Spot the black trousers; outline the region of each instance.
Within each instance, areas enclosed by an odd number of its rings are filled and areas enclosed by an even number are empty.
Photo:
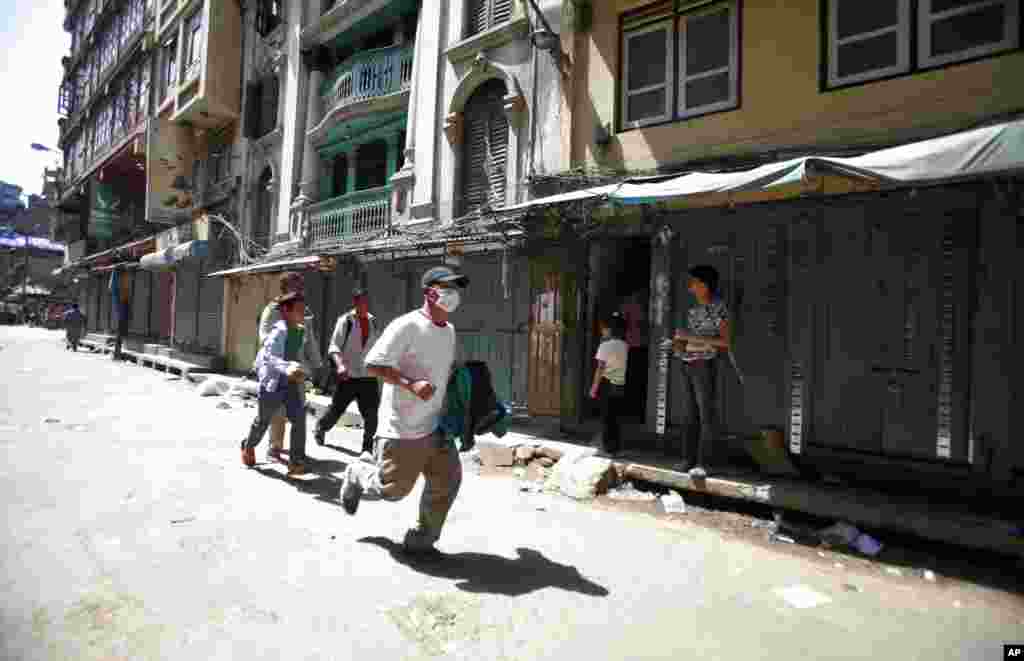
[[[621,428],[620,420],[628,404],[628,400],[625,396],[624,387],[614,385],[606,379],[603,379],[599,387],[599,398],[601,409],[601,432],[600,444],[605,452],[617,452],[622,449]]]
[[[357,378],[338,382],[333,395],[331,405],[317,423],[317,430],[325,432],[333,428],[354,399],[364,421],[362,450],[372,453],[378,424],[378,411],[380,403],[380,391],[377,379],[373,378]]]
[[[713,359],[683,363],[683,394],[686,399],[687,409],[689,413],[684,429],[683,448],[684,457],[690,464],[705,465],[712,457],[712,450],[717,434],[716,382],[718,367],[718,358]]]

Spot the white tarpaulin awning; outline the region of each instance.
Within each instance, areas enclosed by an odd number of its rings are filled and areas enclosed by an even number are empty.
[[[264,271],[284,270],[290,267],[300,266],[312,264],[317,264],[321,261],[318,255],[309,256],[264,263],[256,264],[229,269],[207,274],[206,277],[216,277],[246,273],[252,273]]]
[[[889,184],[907,184],[959,180],[1024,170],[1024,119],[1011,121],[877,151],[851,158],[800,157],[761,166],[746,171],[726,173],[709,173],[695,172],[656,181],[628,180],[622,183],[577,191],[538,199],[503,209],[512,211],[604,196],[610,201],[622,204],[652,203],[699,194],[761,190],[798,183],[813,175],[831,173]]]

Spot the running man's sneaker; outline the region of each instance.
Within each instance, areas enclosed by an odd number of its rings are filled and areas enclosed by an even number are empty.
[[[241,451],[242,461],[245,466],[250,468],[256,465],[255,451],[254,448],[243,448]]]
[[[357,467],[354,462],[348,465],[344,475],[344,480],[340,492],[340,497],[343,508],[349,515],[354,515],[358,508],[363,492],[363,488],[361,484]]]
[[[287,477],[293,477],[303,475],[308,473],[308,466],[303,462],[293,462],[288,463]]]

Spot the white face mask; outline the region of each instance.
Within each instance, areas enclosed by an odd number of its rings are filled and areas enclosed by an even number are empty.
[[[459,291],[455,289],[435,289],[438,293],[438,297],[436,305],[443,310],[449,313],[454,312],[460,304],[461,298]]]

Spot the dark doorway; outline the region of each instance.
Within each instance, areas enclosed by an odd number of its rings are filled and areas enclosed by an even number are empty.
[[[588,371],[583,380],[585,387],[589,389],[594,365],[593,359],[600,341],[598,322],[616,312],[623,314],[627,322],[627,341],[630,345],[626,382],[628,422],[643,423],[648,388],[647,371],[649,352],[649,333],[648,314],[650,294],[651,250],[650,239],[645,238],[616,238],[592,242],[590,252],[590,291],[591,311],[590,330],[591,334],[586,365]],[[595,407],[587,407],[591,417],[598,415]]]
[[[388,177],[387,166],[387,143],[382,140],[368,143],[359,146],[356,156],[357,175],[356,173],[356,190],[362,190],[386,186]]]

